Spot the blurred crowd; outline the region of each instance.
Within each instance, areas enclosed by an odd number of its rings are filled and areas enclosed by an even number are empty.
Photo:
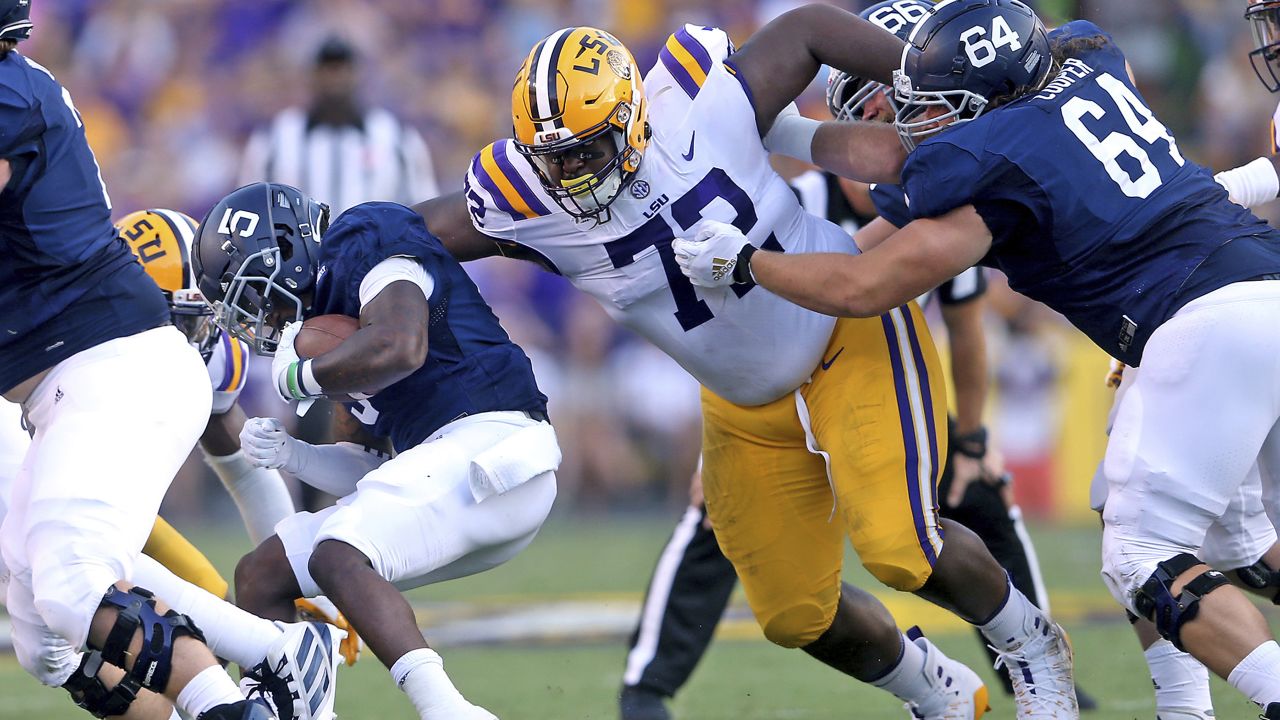
[[[642,68],[651,66],[665,37],[685,22],[723,27],[741,44],[756,27],[797,4],[794,0],[129,0],[39,0],[33,4],[34,38],[22,50],[51,70],[71,92],[83,117],[118,216],[145,207],[171,207],[200,218],[217,199],[242,182],[246,139],[281,109],[307,103],[311,63],[321,42],[338,35],[357,48],[362,100],[387,108],[426,137],[442,193],[457,190],[473,152],[510,132],[510,90],[515,71],[534,42],[560,26],[589,23],[609,30],[630,46]],[[682,503],[699,445],[697,385],[663,355],[619,330],[595,304],[557,278],[522,264],[498,261],[468,265],[513,336],[531,353],[566,451],[561,505],[591,511]],[[1143,94],[1192,159],[1217,169],[1233,167],[1269,151],[1269,124],[1276,102],[1254,78],[1247,55],[1253,44],[1244,16],[1245,0],[1171,0],[1153,3],[1098,0],[1041,0],[1036,6],[1050,23],[1084,16],[1111,32],[1129,56]],[[1106,359],[1087,349],[1050,312],[1008,296],[996,283],[990,321],[995,392],[990,425],[1011,466],[1046,477],[1028,484],[1023,506],[1051,514],[1075,492],[1055,492],[1056,484],[1088,485],[1089,452],[1101,452],[1100,422],[1108,401],[1100,385]],[[223,495],[203,480],[204,467],[193,462],[171,496],[169,515],[218,514]],[[273,412],[268,390],[252,387],[246,399],[250,412]],[[806,97],[805,112],[821,116],[820,77]],[[313,436],[322,436],[322,419],[309,419]],[[867,2],[847,0],[839,3],[857,11]],[[1088,440],[1063,439],[1073,429]]]

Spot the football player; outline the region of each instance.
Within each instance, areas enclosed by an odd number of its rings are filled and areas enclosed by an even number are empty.
[[[216,204],[202,223],[193,256],[200,289],[217,306],[217,324],[262,354],[273,354],[272,376],[283,399],[305,402],[327,396],[347,401],[338,411],[345,442],[316,446],[291,438],[276,419],[254,418],[239,436],[247,455],[260,467],[282,467],[303,481],[341,498],[336,506],[315,513],[299,512],[276,525],[276,534],[239,562],[235,578],[238,603],[255,614],[283,620],[293,616],[295,598],[325,593],[359,631],[425,720],[492,720],[493,714],[467,701],[451,683],[438,653],[428,647],[400,590],[481,572],[507,561],[530,543],[553,505],[560,452],[527,356],[507,336],[469,278],[411,209],[390,203],[365,203],[346,211],[329,226],[328,208],[287,185],[259,183],[239,188]],[[305,318],[337,314],[359,319],[359,329],[316,359],[300,359],[293,345]]]
[[[1025,668],[1016,681],[1061,708],[1053,717],[1074,717],[1070,652],[1061,632],[1014,587],[974,534],[937,516],[936,484],[947,433],[942,373],[918,307],[908,301],[873,320],[835,320],[791,305],[745,281],[725,293],[697,291],[679,272],[671,242],[716,220],[731,221],[758,245],[778,250],[856,252],[850,236],[834,224],[805,213],[785,182],[772,170],[763,137],[819,154],[850,175],[867,180],[896,180],[902,150],[885,143],[888,126],[832,123],[812,132],[775,118],[826,64],[887,82],[903,43],[892,35],[840,9],[814,4],[783,14],[736,52],[723,30],[689,25],[670,36],[646,78],[617,38],[591,27],[563,28],[537,43],[519,72],[513,93],[514,139],[495,142],[475,155],[462,194],[419,205],[430,227],[461,259],[501,253],[536,260],[596,298],[611,316],[662,348],[703,384],[703,481],[707,510],[720,546],[733,563],[765,637],[901,697],[920,718],[979,717],[986,711],[986,688],[972,671],[946,657],[926,639],[908,640],[874,596],[839,581],[846,534],[872,575],[893,588],[919,593],[978,625],[1007,658]],[[1037,716],[1029,705],[1019,716]]]
[[[1223,521],[1244,554],[1259,558],[1276,542],[1273,528],[1247,526],[1252,513],[1228,513],[1241,500],[1260,512],[1262,487],[1280,480],[1255,466],[1269,455],[1280,416],[1280,399],[1267,383],[1275,374],[1276,342],[1254,330],[1280,322],[1280,234],[1234,203],[1205,169],[1187,161],[1129,81],[1123,54],[1108,34],[1089,22],[1074,22],[1049,34],[1033,11],[1015,0],[962,0],[940,6],[914,30],[894,83],[898,129],[910,154],[902,174],[914,221],[864,255],[752,253],[737,230],[726,224],[676,245],[684,269],[699,286],[722,285],[708,265],[726,257],[735,271],[806,307],[837,315],[862,316],[879,311],[978,261],[1001,268],[1014,288],[1053,307],[1121,362],[1142,367],[1119,401],[1103,467],[1109,488],[1104,512],[1103,575],[1115,598],[1133,613],[1153,621],[1161,636],[1193,655],[1263,708],[1265,718],[1280,718],[1280,651],[1264,619],[1244,594],[1194,555]]]
[[[247,352],[241,341],[229,342],[211,321],[212,310],[195,289],[189,263],[190,245],[196,229],[195,221],[178,211],[155,209],[128,214],[116,226],[116,231],[163,292],[174,323],[204,358],[214,392],[213,412],[200,442],[205,454],[240,507],[255,543],[278,521],[292,512],[289,496],[277,471],[252,467],[239,449],[238,433],[245,417],[235,403],[247,372]],[[298,648],[304,644],[319,646],[325,629],[299,624],[278,627],[238,612],[216,599],[227,597],[228,585],[204,555],[163,519],[157,517],[132,579],[167,598],[175,609],[199,620],[211,648],[218,652],[223,637],[231,633],[250,634],[259,640],[251,649],[228,658],[270,680],[275,689],[292,681],[308,690],[332,679],[333,662],[327,663],[327,669],[306,683],[306,666],[297,667]],[[65,686],[86,709],[97,710],[81,686],[93,676],[74,672],[79,667],[92,667],[98,658],[81,655],[58,637],[46,634],[40,643],[18,643],[19,654],[42,666],[51,678],[74,673]],[[5,516],[6,500],[31,439],[20,425],[21,406],[0,400],[4,422],[0,423],[0,520]],[[140,703],[127,705],[127,718],[168,718],[169,704],[143,689]],[[359,645],[344,638],[340,648],[351,663]],[[271,699],[289,713],[284,695]],[[203,603],[188,600],[210,595]],[[296,717],[322,718],[315,713]],[[106,673],[116,672],[106,663]],[[285,660],[283,666],[270,658]]]
[[[1247,208],[1276,199],[1280,191],[1280,176],[1277,169],[1280,161],[1280,105],[1278,105],[1271,126],[1271,156],[1258,158],[1243,166],[1220,173],[1215,177],[1228,191],[1232,200]],[[1251,63],[1260,81],[1272,93],[1280,92],[1280,0],[1247,0],[1245,18],[1250,22],[1256,46],[1250,54]]]
[[[72,650],[89,647],[100,662],[84,666],[83,697],[102,712],[128,705],[143,687],[163,694],[189,715],[213,720],[273,717],[264,704],[245,700],[188,618],[168,608],[150,592],[129,582],[164,493],[207,420],[212,399],[200,357],[172,326],[166,300],[110,226],[110,203],[71,96],[46,69],[14,49],[31,31],[29,0],[0,0],[0,242],[0,395],[23,406],[23,418],[33,434],[12,490],[0,537],[0,550],[9,574],[6,598],[23,667],[45,684],[58,687],[69,680],[77,667],[47,666],[40,650],[48,639],[56,638]],[[102,659],[128,672],[124,677],[99,674]]]

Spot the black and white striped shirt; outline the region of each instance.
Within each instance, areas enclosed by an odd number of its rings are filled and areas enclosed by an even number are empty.
[[[281,182],[297,187],[305,193],[329,205],[334,215],[360,203],[377,200],[411,205],[436,196],[438,190],[428,149],[419,132],[401,123],[387,110],[376,108],[365,111],[360,124],[332,125],[312,123],[304,108],[290,108],[277,115],[270,125],[254,133],[247,146],[241,173],[242,185],[259,181]]]

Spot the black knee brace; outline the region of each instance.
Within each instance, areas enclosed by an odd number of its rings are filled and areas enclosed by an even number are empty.
[[[1181,651],[1185,651],[1180,639],[1180,631],[1183,625],[1196,617],[1200,600],[1207,594],[1229,582],[1223,574],[1210,569],[1187,583],[1175,598],[1170,588],[1177,577],[1191,568],[1204,563],[1193,555],[1184,553],[1158,564],[1157,569],[1137,593],[1134,600],[1136,609],[1146,618],[1153,621],[1160,635]]]
[[[124,715],[141,690],[139,682],[128,674],[110,691],[97,676],[104,662],[101,652],[93,651],[84,656],[80,665],[75,672],[62,686],[70,693],[76,704],[98,718]]]
[[[118,608],[118,616],[101,651],[102,659],[124,669],[128,649],[136,631],[141,628],[143,635],[142,647],[129,674],[141,687],[162,693],[168,682],[171,670],[173,644],[176,637],[191,636],[204,643],[204,636],[189,617],[171,610],[162,615],[156,611],[154,594],[137,586],[125,592],[113,587],[104,596],[101,606]]]
[[[1272,603],[1280,606],[1280,572],[1272,569],[1260,558],[1258,561],[1249,566],[1239,568],[1234,571],[1242,583],[1251,589],[1266,593],[1270,590]]]

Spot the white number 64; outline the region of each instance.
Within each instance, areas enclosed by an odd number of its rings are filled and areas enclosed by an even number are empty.
[[[1022,48],[1021,37],[1012,30],[1003,16],[996,15],[992,22],[990,39],[986,38],[987,30],[981,26],[974,26],[963,33],[960,38],[970,61],[974,67],[981,68],[995,60],[997,56],[997,48],[1008,46],[1014,53]]]

